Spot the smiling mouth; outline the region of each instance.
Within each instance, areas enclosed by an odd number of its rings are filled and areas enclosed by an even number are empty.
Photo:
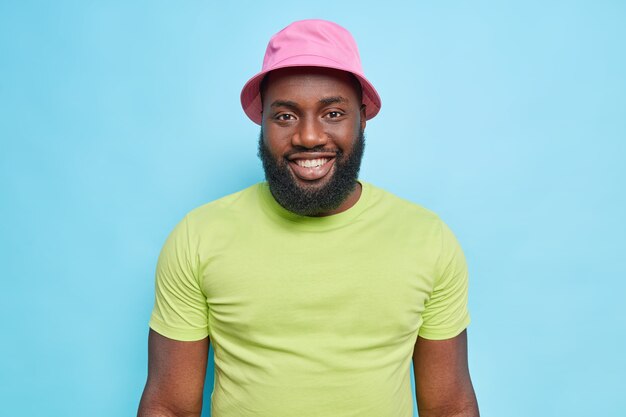
[[[307,168],[314,168],[319,167],[327,163],[330,159],[331,158],[321,158],[317,159],[299,159],[295,160],[296,164],[297,164],[302,167]]]
[[[298,178],[305,181],[314,181],[319,180],[327,176],[334,166],[335,158],[328,156],[313,158],[302,156],[298,156],[289,160],[289,165],[294,175]]]

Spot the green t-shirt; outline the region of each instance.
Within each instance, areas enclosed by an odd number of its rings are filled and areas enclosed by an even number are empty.
[[[470,322],[467,307],[467,270],[464,256],[453,234],[435,214],[362,181],[362,193],[356,205],[339,214],[325,217],[303,217],[287,211],[274,200],[265,182],[194,209],[178,224],[165,243],[158,262],[156,277],[156,300],[150,323],[152,329],[169,338],[186,341],[198,340],[209,336],[215,352],[215,383],[212,399],[212,417],[345,417],[412,417],[410,367],[415,338],[446,339],[460,334]]]

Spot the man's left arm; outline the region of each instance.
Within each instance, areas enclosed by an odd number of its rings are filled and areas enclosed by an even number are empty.
[[[413,358],[417,404],[420,417],[479,417],[478,405],[469,373],[467,355],[467,333],[464,329],[458,336],[444,340],[430,340],[418,336],[414,349]]]

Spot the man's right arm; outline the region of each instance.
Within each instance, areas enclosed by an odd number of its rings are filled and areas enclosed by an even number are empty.
[[[151,329],[149,336],[148,379],[139,406],[138,417],[197,417],[201,416],[204,384],[208,359],[209,343],[208,337],[198,341],[186,342],[174,340],[163,336]]]

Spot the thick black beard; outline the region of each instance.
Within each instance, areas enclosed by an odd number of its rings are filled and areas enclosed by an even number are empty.
[[[364,131],[360,131],[352,150],[347,156],[340,150],[336,152],[335,171],[328,183],[321,188],[306,188],[298,185],[289,169],[287,160],[283,157],[278,160],[272,156],[263,138],[263,132],[261,129],[258,148],[258,155],[262,162],[269,188],[276,201],[284,208],[296,214],[307,216],[318,216],[338,208],[355,189],[365,146]],[[303,148],[298,151],[323,150],[322,147],[310,149]]]

